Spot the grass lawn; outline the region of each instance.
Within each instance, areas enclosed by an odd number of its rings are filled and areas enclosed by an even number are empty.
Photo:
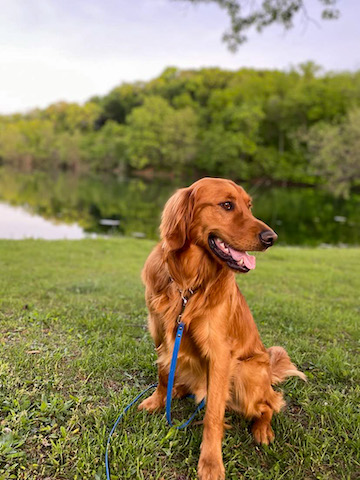
[[[156,381],[155,354],[146,326],[146,313],[139,272],[154,242],[128,239],[70,241],[0,241],[0,480],[11,479],[104,479],[104,456],[107,434],[118,414],[145,386]],[[247,422],[232,413],[226,416],[233,429],[227,431],[223,443],[224,461],[228,479],[359,479],[359,402],[360,398],[359,375],[360,249],[310,249],[275,247],[265,254],[259,254],[256,271],[237,278],[251,308],[266,346],[279,344],[285,347],[293,360],[308,375],[308,383],[292,378],[282,384],[288,406],[272,420],[276,438],[270,447],[254,446]],[[195,479],[202,432],[202,425],[192,425],[183,432],[167,428],[164,413],[150,415],[133,408],[119,426],[112,442],[111,463],[112,479]],[[193,408],[190,401],[174,402],[174,418],[187,415]]]

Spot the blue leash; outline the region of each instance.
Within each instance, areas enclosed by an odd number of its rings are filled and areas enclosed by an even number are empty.
[[[180,320],[188,299],[182,296],[183,301],[182,310],[178,318],[178,325],[172,357],[168,379],[166,405],[166,417],[170,426],[174,426],[171,420],[171,411],[172,393],[176,368],[178,354],[184,329],[184,323]],[[148,387],[129,403],[118,417],[113,426],[109,434],[106,447],[105,458],[106,476],[107,480],[111,480],[109,462],[109,450],[111,438],[117,426],[128,410],[146,393],[151,389],[156,387],[158,384],[153,384]],[[198,405],[196,409],[189,419],[180,425],[174,427],[178,429],[183,429],[189,425],[199,410],[201,410],[205,404],[205,397]],[[188,396],[193,398],[193,394]]]
[[[153,384],[148,387],[127,405],[123,412],[119,415],[110,432],[107,442],[105,456],[105,460],[106,474],[107,480],[111,480],[110,474],[109,461],[109,449],[111,438],[118,424],[123,417],[130,408],[147,392],[151,389],[156,387],[157,385],[158,384]]]
[[[177,329],[175,342],[173,352],[168,379],[167,391],[166,406],[166,415],[167,421],[170,426],[174,426],[171,419],[171,414],[172,392],[178,355],[179,350],[184,329],[184,323],[180,322]],[[180,425],[175,427],[178,429],[183,429],[187,427],[191,422],[198,412],[200,410],[204,407],[205,403],[205,397],[198,405],[196,409],[189,419]],[[188,396],[194,398],[193,394]]]

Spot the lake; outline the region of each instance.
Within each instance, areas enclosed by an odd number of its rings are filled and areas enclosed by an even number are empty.
[[[85,238],[86,234],[80,226],[75,223],[70,225],[45,219],[39,215],[29,212],[26,208],[13,206],[0,202],[0,238],[5,239],[17,240],[27,238],[54,240],[57,239],[78,239]]]
[[[162,208],[168,197],[179,187],[189,185],[194,179],[186,182],[160,178],[152,180],[118,177],[114,175],[77,175],[67,172],[49,174],[44,172],[23,173],[1,167],[0,172],[0,238],[82,238],[88,234],[123,235],[141,238],[158,238],[158,227]],[[344,244],[349,245],[360,244],[360,195],[354,192],[348,200],[336,198],[324,191],[315,188],[250,186],[243,185],[253,197],[253,214],[274,228],[279,236],[279,243],[290,245],[299,245]],[[17,234],[9,235],[9,227]],[[10,206],[23,207],[12,210]],[[37,227],[28,217],[37,222]],[[41,219],[46,223],[39,223]]]

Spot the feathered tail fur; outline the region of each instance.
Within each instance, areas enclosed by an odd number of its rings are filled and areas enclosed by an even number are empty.
[[[271,379],[271,384],[276,384],[280,383],[290,376],[297,376],[306,382],[306,377],[304,373],[298,370],[296,366],[292,363],[285,349],[279,346],[274,346],[270,348],[269,347],[268,351],[270,355],[270,365],[272,378]]]

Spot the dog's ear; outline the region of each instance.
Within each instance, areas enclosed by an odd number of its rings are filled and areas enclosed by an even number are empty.
[[[185,244],[188,239],[189,228],[191,224],[193,215],[193,198],[191,188],[184,188],[178,190],[167,202],[163,210],[160,228],[161,237],[165,244],[165,248],[171,251],[181,249]]]

